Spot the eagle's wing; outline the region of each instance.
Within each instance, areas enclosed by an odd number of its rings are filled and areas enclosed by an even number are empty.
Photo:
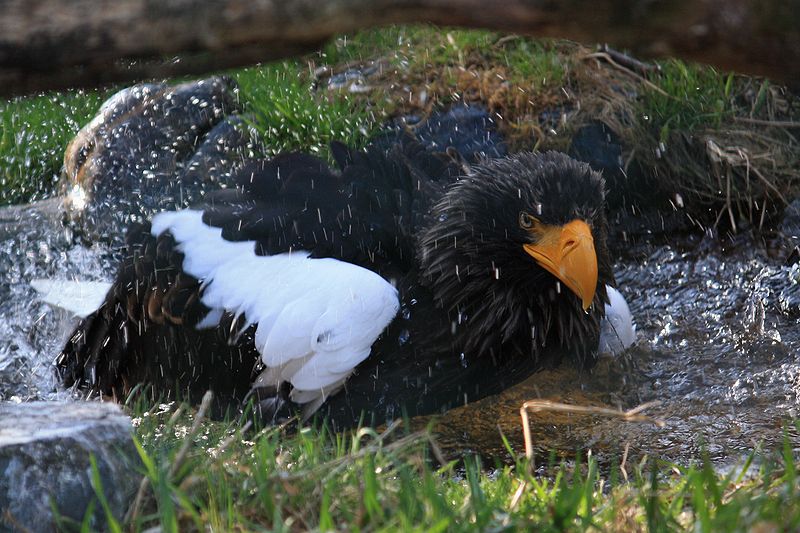
[[[195,327],[203,329],[217,327],[224,313],[244,317],[233,337],[255,326],[254,343],[275,386],[285,381],[294,387],[293,399],[301,398],[307,402],[338,387],[361,361],[369,355],[371,346],[398,311],[399,305],[396,288],[371,270],[332,258],[312,259],[307,251],[300,250],[273,255],[256,255],[255,241],[229,241],[222,238],[222,229],[203,224],[203,212],[187,210],[158,214],[152,221],[152,234],[157,237],[168,232],[176,241],[176,249],[183,254],[182,271],[202,282],[200,302],[210,310]]]

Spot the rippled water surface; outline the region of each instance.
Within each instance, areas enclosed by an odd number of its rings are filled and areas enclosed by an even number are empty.
[[[579,447],[614,453],[628,448],[634,454],[647,453],[678,461],[696,458],[703,447],[716,460],[739,457],[759,444],[770,447],[781,444],[785,430],[796,447],[800,439],[789,421],[798,416],[800,320],[780,310],[778,294],[798,281],[799,269],[780,260],[770,259],[755,242],[745,241],[726,251],[718,242],[698,241],[693,244],[625,247],[625,254],[616,265],[616,277],[638,323],[638,345],[619,358],[602,360],[592,372],[580,372],[566,367],[536,375],[505,394],[453,411],[442,419],[438,427],[445,446],[503,454],[498,428],[503,431],[516,448],[523,449],[518,407],[525,400],[539,397],[561,402],[629,408],[655,399],[661,403],[649,413],[667,422],[664,428],[597,417],[545,413],[533,416],[532,431],[536,449],[556,448],[569,452]],[[0,400],[66,399],[54,381],[50,364],[74,322],[64,313],[39,302],[29,284],[35,278],[109,280],[113,272],[110,250],[99,246],[90,248],[73,244],[49,206],[42,209],[5,209],[0,216],[0,371]]]

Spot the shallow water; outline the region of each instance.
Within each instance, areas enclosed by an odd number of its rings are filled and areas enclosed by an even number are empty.
[[[702,444],[713,459],[745,453],[758,444],[773,448],[782,442],[784,426],[795,446],[798,442],[797,433],[790,421],[798,415],[798,393],[800,385],[800,361],[797,348],[800,344],[800,323],[779,310],[778,295],[783,288],[797,281],[790,266],[771,260],[753,243],[745,242],[727,252],[699,245],[696,251],[681,251],[668,247],[655,248],[643,260],[618,265],[617,275],[641,328],[638,370],[632,376],[643,399],[657,399],[664,405],[652,413],[667,421],[667,428],[655,432],[642,430],[642,448],[658,454],[677,458],[695,455]]]
[[[793,446],[800,444],[795,427],[785,423],[798,416],[800,385],[800,320],[779,310],[778,293],[798,279],[797,269],[767,256],[759,245],[747,239],[727,249],[718,242],[687,241],[680,247],[648,244],[627,247],[615,268],[620,289],[628,301],[638,326],[638,344],[622,356],[603,359],[592,372],[580,372],[568,367],[540,373],[506,393],[450,412],[437,425],[442,445],[452,450],[475,450],[488,455],[504,455],[498,427],[518,450],[523,450],[519,411],[522,401],[539,397],[566,403],[601,405],[626,409],[655,399],[661,403],[647,413],[666,421],[666,428],[599,417],[544,413],[532,416],[532,436],[537,450],[556,448],[570,454],[577,448],[592,448],[595,453],[619,453],[627,446],[631,455],[651,454],[681,463],[698,457],[703,448],[717,462],[740,457],[760,444],[769,449],[781,444],[785,429]],[[75,323],[66,314],[39,302],[29,282],[36,278],[108,280],[114,271],[111,251],[100,246],[90,248],[74,244],[54,216],[34,216],[38,210],[5,210],[0,217],[0,364],[0,400],[68,399],[69,395],[57,388],[50,364]],[[16,218],[14,231],[9,231],[9,216]]]

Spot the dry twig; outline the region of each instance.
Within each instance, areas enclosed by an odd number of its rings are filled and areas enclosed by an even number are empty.
[[[530,429],[529,412],[537,413],[547,411],[606,416],[619,418],[627,422],[642,422],[653,423],[660,427],[665,425],[664,421],[640,414],[646,409],[656,406],[659,402],[649,402],[627,411],[621,411],[601,407],[564,404],[545,400],[531,400],[524,402],[520,410],[522,421],[525,442],[526,456],[529,460],[533,458],[533,444]]]
[[[619,70],[630,75],[651,89],[669,98],[675,99],[674,97],[666,92],[662,89],[648,80],[638,73],[625,66],[618,63],[606,52],[596,52],[594,53],[586,54],[582,59],[602,59]]]
[[[756,119],[747,117],[742,117],[737,116],[733,117],[734,121],[739,122],[750,124],[768,126],[772,127],[787,128],[800,128],[800,122],[788,121],[780,121]]]
[[[598,50],[607,54],[618,63],[628,69],[643,74],[656,71],[660,71],[660,67],[656,64],[650,64],[639,60],[629,55],[614,49],[607,44],[603,44],[598,47]]]

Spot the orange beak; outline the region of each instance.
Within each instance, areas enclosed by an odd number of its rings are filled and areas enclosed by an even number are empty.
[[[594,298],[598,277],[597,259],[592,235],[589,226],[581,220],[574,220],[562,226],[540,226],[532,230],[537,238],[537,243],[522,245],[526,252],[535,259],[537,263],[563,283],[581,299],[584,310],[589,308]]]

